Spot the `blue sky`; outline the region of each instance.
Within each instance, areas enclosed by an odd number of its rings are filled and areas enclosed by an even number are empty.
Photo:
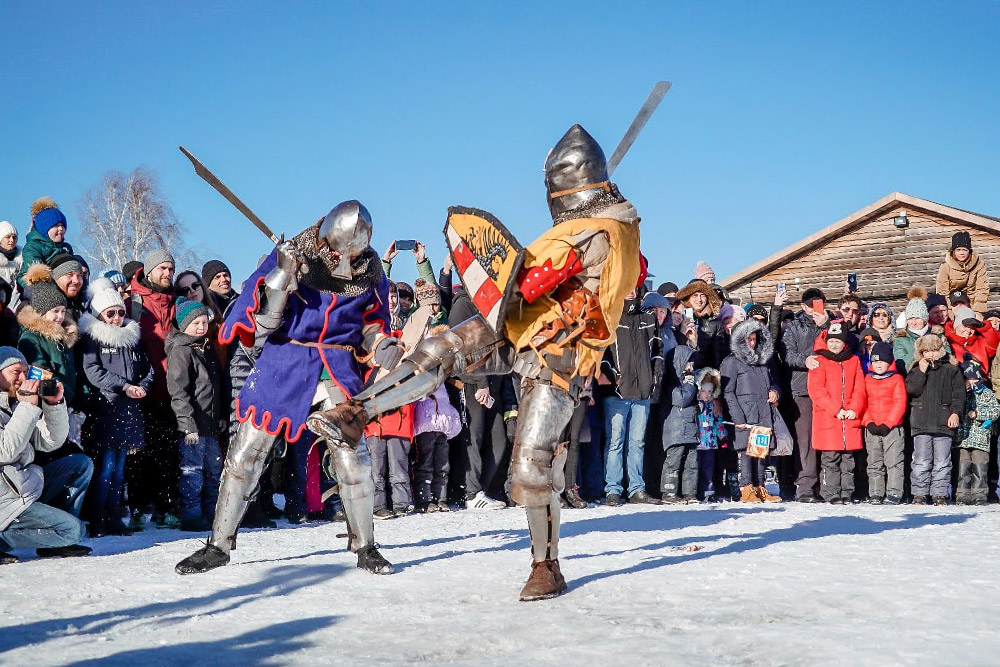
[[[70,217],[69,241],[76,239],[77,201],[105,170],[147,166],[157,173],[170,203],[204,256],[222,256],[242,279],[269,248],[267,240],[195,174],[176,146],[186,145],[277,231],[294,235],[343,199],[358,198],[373,212],[376,229],[373,245],[381,252],[393,238],[423,238],[439,267],[446,208],[458,204],[488,209],[526,244],[549,224],[540,169],[549,147],[576,121],[584,125],[611,153],[655,80],[671,80],[674,86],[614,177],[642,215],[643,248],[659,278],[687,281],[697,259],[707,259],[722,278],[894,190],[999,216],[1000,10],[997,0],[921,2],[416,2],[20,1],[0,0],[0,216],[27,231],[29,202],[45,193],[55,197]],[[413,277],[412,267],[402,262],[395,277]]]

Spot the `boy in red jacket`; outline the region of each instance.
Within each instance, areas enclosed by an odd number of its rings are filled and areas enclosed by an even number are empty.
[[[961,360],[965,358],[965,353],[969,352],[982,366],[984,373],[988,373],[990,365],[1000,346],[1000,335],[993,327],[978,319],[974,311],[967,306],[961,305],[954,308],[954,322],[950,321],[945,323],[945,335],[949,342],[955,359]]]
[[[895,371],[893,348],[889,343],[881,342],[875,345],[870,354],[870,373],[864,377],[866,396],[866,408],[863,420],[866,429],[865,442],[868,457],[869,503],[898,505],[902,500],[904,473],[904,436],[902,426],[908,402],[905,383],[901,375]]]
[[[830,504],[844,504],[850,501],[854,488],[855,452],[863,448],[861,418],[866,404],[865,385],[860,361],[853,351],[854,339],[843,322],[833,322],[817,341],[817,348],[824,342],[826,347],[817,350],[818,367],[808,373],[808,392],[813,404],[812,446],[821,453],[821,482],[820,495]]]

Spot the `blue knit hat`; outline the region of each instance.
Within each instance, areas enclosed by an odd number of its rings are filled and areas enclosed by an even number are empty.
[[[176,313],[176,319],[179,330],[183,332],[193,320],[202,315],[209,315],[209,311],[205,304],[182,297],[177,300]]]
[[[67,227],[67,221],[65,216],[58,208],[52,207],[41,210],[35,215],[34,222],[34,227],[43,235],[47,235],[50,230],[59,225]]]

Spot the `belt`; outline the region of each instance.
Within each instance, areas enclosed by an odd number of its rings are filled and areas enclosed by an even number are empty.
[[[305,342],[285,337],[280,337],[280,342],[321,350],[339,350],[351,352],[358,362],[364,364],[368,364],[374,356],[374,351],[366,355],[359,355],[357,350],[354,346],[333,344],[325,344],[311,341]]]

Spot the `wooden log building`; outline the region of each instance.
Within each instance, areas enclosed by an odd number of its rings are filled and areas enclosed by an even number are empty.
[[[887,302],[896,312],[905,306],[907,290],[916,284],[933,293],[938,270],[951,246],[951,236],[958,231],[970,232],[974,251],[985,261],[990,277],[990,308],[1000,304],[1000,219],[955,208],[901,193],[895,192],[729,277],[721,282],[736,303],[772,302],[778,282],[785,282],[789,305],[801,303],[801,293],[810,287],[820,287],[834,303],[843,295],[848,274],[857,273],[857,293],[866,303]]]

